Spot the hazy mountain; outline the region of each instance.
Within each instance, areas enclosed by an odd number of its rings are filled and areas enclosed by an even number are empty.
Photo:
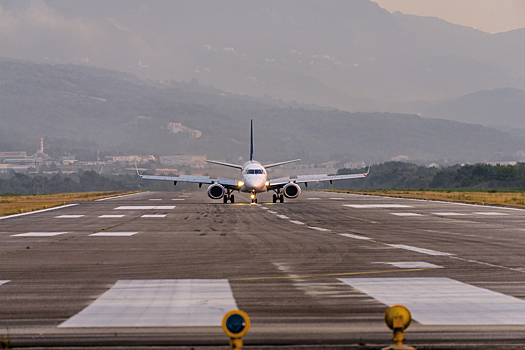
[[[318,110],[292,107],[269,100],[230,94],[216,89],[202,87],[196,84],[171,82],[160,83],[142,80],[128,73],[75,65],[46,64],[0,59],[0,147],[0,151],[20,149],[22,144],[38,146],[39,137],[46,137],[46,149],[55,152],[71,152],[75,149],[89,149],[112,153],[203,154],[212,159],[240,162],[239,157],[247,158],[249,147],[249,121],[253,118],[255,126],[255,156],[261,161],[279,161],[301,157],[304,162],[322,163],[330,160],[379,162],[404,154],[413,160],[435,161],[439,159],[454,162],[489,160],[500,160],[504,157],[515,157],[517,151],[523,150],[524,140],[492,128],[438,119],[428,119],[413,115],[378,113],[352,113],[336,110]],[[203,137],[193,140],[186,134],[173,134],[167,128],[168,122],[179,122],[188,127],[202,131]]]
[[[430,103],[420,109],[425,117],[441,118],[468,123],[477,123],[485,125],[493,125],[499,127],[504,127],[525,128],[525,91],[519,89],[509,88],[486,90],[466,95],[455,99]]]
[[[454,98],[480,90],[510,87],[525,89],[525,30],[494,35],[448,23],[439,19],[388,13],[370,0],[218,0],[112,0],[69,1],[55,0],[4,0],[0,6],[0,56],[30,59],[40,62],[78,63],[130,72],[144,78],[184,80],[198,79],[201,84],[222,88],[227,91],[261,97],[265,94],[277,99],[329,106],[352,111],[395,110],[400,102]]]

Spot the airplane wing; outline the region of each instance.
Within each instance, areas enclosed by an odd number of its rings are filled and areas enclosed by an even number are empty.
[[[209,160],[205,160],[206,162],[221,165],[235,168],[242,169],[244,168],[240,165],[237,165],[233,164],[220,162],[216,161]]]
[[[217,183],[222,185],[228,188],[238,188],[238,183],[236,180],[218,177],[217,179],[212,179],[208,176],[181,175],[176,177],[164,176],[160,176],[142,175],[137,172],[138,176],[143,179],[150,180],[157,180],[179,182],[183,182],[203,184],[210,184]]]
[[[264,166],[265,168],[269,168],[278,166],[291,163],[300,161],[300,159],[296,159],[294,160],[293,160],[281,162],[265,165]]]
[[[310,175],[298,175],[296,179],[292,179],[288,177],[279,178],[275,179],[269,181],[270,183],[268,187],[269,190],[281,187],[291,182],[296,183],[305,183],[312,182],[329,181],[349,179],[364,178],[369,174],[370,167],[367,172],[359,174],[335,175],[320,174]]]

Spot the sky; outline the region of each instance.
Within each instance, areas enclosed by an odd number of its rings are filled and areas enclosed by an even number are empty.
[[[406,14],[437,17],[452,23],[472,27],[490,33],[495,33],[508,31],[520,28],[525,28],[525,0],[372,0],[382,7],[391,12],[399,11]]]

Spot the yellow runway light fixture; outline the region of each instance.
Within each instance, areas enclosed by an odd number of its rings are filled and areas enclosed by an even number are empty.
[[[387,309],[384,319],[386,324],[393,332],[393,338],[395,345],[382,349],[385,350],[415,350],[414,348],[409,346],[403,345],[404,335],[404,331],[410,326],[412,319],[410,311],[405,307],[401,305],[396,305]]]
[[[243,342],[242,337],[246,335],[249,330],[250,326],[250,320],[248,315],[244,311],[240,310],[232,310],[227,313],[223,318],[222,323],[222,328],[224,332],[230,339],[230,347],[234,350],[239,350],[243,347]]]

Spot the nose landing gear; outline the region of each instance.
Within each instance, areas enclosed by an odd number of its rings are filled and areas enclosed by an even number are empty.
[[[252,204],[256,203],[255,204],[257,203],[257,199],[256,194],[255,192],[252,192],[250,198],[251,196],[251,202]]]

